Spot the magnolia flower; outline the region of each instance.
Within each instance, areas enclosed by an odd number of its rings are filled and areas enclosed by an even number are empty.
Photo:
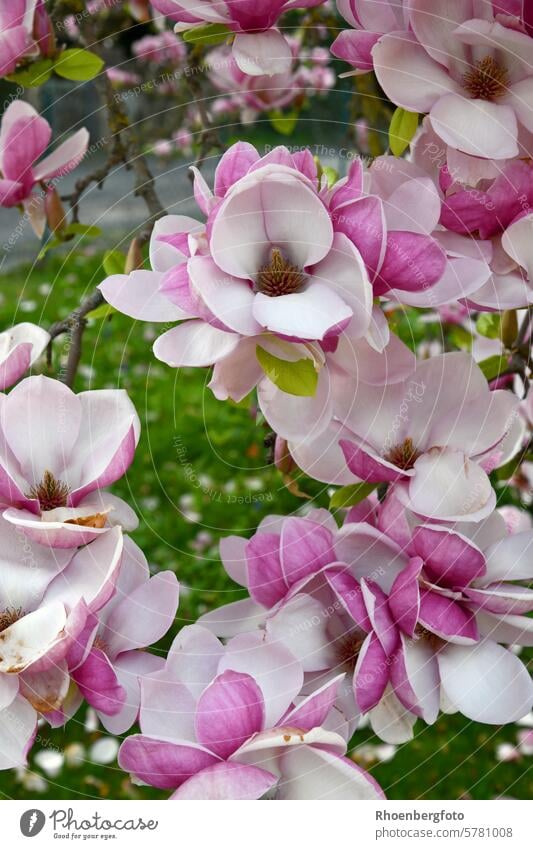
[[[522,614],[533,609],[533,592],[518,582],[532,579],[531,556],[533,535],[530,531],[506,537],[503,519],[495,513],[480,527],[462,524],[450,529],[439,525],[415,526],[412,537],[412,556],[400,574],[396,576],[389,595],[389,609],[400,630],[401,645],[391,668],[391,680],[397,697],[405,707],[430,723],[436,719],[443,696],[450,711],[457,710],[475,721],[497,724],[515,721],[527,713],[533,702],[533,686],[527,670],[516,656],[497,642],[511,642],[511,629],[514,642],[531,643],[531,620]]]
[[[101,390],[84,392],[76,395],[62,383],[43,376],[26,378],[6,396],[0,396],[0,501],[5,519],[22,529],[33,541],[59,548],[70,548],[84,544],[105,533],[109,524],[121,523],[127,530],[136,526],[136,517],[127,505],[101,490],[123,475],[131,463],[139,436],[140,424],[134,408],[126,393],[121,390]]]
[[[331,54],[349,63],[357,70],[352,73],[365,73],[372,70],[374,63],[372,53],[372,49],[381,37],[388,32],[408,29],[407,11],[402,0],[387,0],[377,3],[373,0],[337,0],[337,6],[341,15],[350,25],[351,29],[342,31],[331,46]]]
[[[187,54],[186,45],[167,30],[155,35],[148,35],[132,43],[132,51],[138,59],[156,65],[178,65],[186,59]]]
[[[2,4],[0,10],[0,77],[13,73],[20,60],[29,54],[37,51],[32,35],[35,10],[37,0],[11,0]]]
[[[38,213],[45,200],[31,194],[35,186],[67,174],[77,166],[85,154],[88,146],[89,132],[83,127],[61,144],[50,154],[37,162],[50,143],[52,131],[47,121],[39,115],[31,105],[20,100],[15,100],[8,106],[2,117],[0,132],[0,206],[10,207],[22,204],[32,219],[39,219]]]
[[[0,391],[4,391],[16,382],[42,354],[50,339],[49,334],[37,325],[29,323],[20,323],[0,333]]]
[[[324,0],[270,0],[266,2],[258,3],[254,0],[200,0],[154,0],[153,6],[176,21],[176,31],[188,30],[194,27],[209,24],[220,24],[226,26],[235,34],[232,44],[233,55],[240,69],[250,75],[256,75],[284,73],[289,70],[292,59],[292,53],[289,43],[276,26],[280,17],[287,11],[296,8],[307,8],[320,5]]]
[[[522,18],[501,14],[497,4],[485,3],[477,18],[469,0],[461,0],[448,7],[444,14],[435,14],[435,4],[429,0],[412,0],[402,12],[403,26],[388,3],[380,6],[378,30],[386,33],[375,40],[375,28],[359,36],[356,46],[340,51],[361,70],[369,70],[369,51],[378,82],[392,102],[411,112],[429,113],[431,124],[442,141],[466,154],[499,160],[517,156],[519,152],[519,135],[528,135],[533,129],[531,102],[533,95],[533,39]]]
[[[269,75],[250,76],[241,70],[233,57],[229,47],[217,48],[209,53],[206,60],[210,68],[209,77],[214,86],[223,93],[231,93],[231,101],[219,97],[213,107],[215,114],[222,114],[226,111],[239,110],[242,123],[252,124],[258,114],[284,108],[293,103],[296,107],[301,106],[305,96],[331,89],[335,82],[335,76],[332,70],[324,65],[322,55],[316,61],[312,55],[305,58],[311,65],[300,62],[302,48],[297,40],[293,47],[294,62],[286,72]]]
[[[74,553],[56,550],[38,545],[3,519],[0,519],[0,536],[2,552],[0,606],[0,769],[23,765],[34,735],[39,714],[52,722],[67,698],[70,680],[66,658],[82,638],[88,618],[106,602],[113,591],[122,552],[122,537],[120,529],[113,529],[94,543]]]
[[[518,399],[509,391],[490,391],[486,380],[470,354],[459,352],[441,355],[422,362],[405,381],[383,387],[358,384],[356,404],[348,387],[343,399],[337,405],[340,422],[321,435],[320,442],[312,442],[290,450],[299,466],[312,475],[317,472],[322,480],[336,481],[345,464],[357,479],[377,483],[406,482],[407,486],[398,490],[405,506],[419,515],[447,521],[479,521],[493,511],[496,499],[487,473],[512,457],[521,442],[523,430],[518,414]]]
[[[286,799],[380,799],[384,794],[369,775],[343,756],[346,749],[345,739],[321,726],[334,706],[338,678],[302,700],[298,699],[303,680],[301,666],[284,646],[267,641],[258,633],[232,639],[226,647],[201,626],[190,626],[183,629],[172,644],[164,670],[142,678],[141,685],[140,733],[127,738],[119,751],[119,765],[139,779],[162,789],[174,789],[171,799],[258,799],[264,796]]]
[[[208,219],[207,226],[185,216],[169,216],[156,223],[151,242],[152,272],[138,271],[130,275],[113,275],[99,286],[105,298],[118,309],[138,319],[166,322],[175,319],[189,319],[161,336],[154,345],[155,356],[172,366],[215,366],[211,388],[217,397],[241,400],[259,383],[259,399],[263,412],[274,429],[286,438],[308,438],[310,429],[317,435],[331,420],[337,390],[341,395],[344,376],[357,371],[361,380],[376,383],[398,380],[413,368],[412,356],[391,332],[378,306],[372,308],[372,295],[400,290],[419,291],[436,284],[448,266],[444,252],[431,236],[403,229],[387,229],[383,204],[378,196],[364,194],[362,164],[355,161],[348,176],[329,189],[324,178],[318,181],[316,167],[308,150],[294,155],[282,147],[261,159],[253,146],[238,143],[223,156],[216,171],[214,196],[198,172],[194,183],[197,200]],[[260,361],[258,349],[275,361],[304,363],[319,376],[312,390],[286,390],[271,369],[268,375]]]
[[[489,277],[480,285],[480,277],[464,290],[465,304],[476,310],[501,310],[527,306],[533,299],[533,287],[528,256],[527,221],[531,219],[531,209],[533,202],[533,169],[528,161],[520,159],[495,163],[470,157],[458,158],[458,154],[450,149],[444,150],[426,119],[412,145],[413,162],[425,171],[439,190],[442,200],[439,231],[435,235],[442,245],[456,251],[485,257],[489,265]]]
[[[138,717],[140,698],[139,677],[163,668],[163,659],[142,649],[158,641],[167,632],[173,621],[178,606],[179,586],[173,571],[164,571],[150,577],[148,564],[142,552],[127,536],[124,540],[124,552],[119,574],[112,597],[91,621],[87,630],[89,651],[85,651],[80,662],[79,648],[68,658],[72,677],[86,701],[95,708],[104,727],[113,734],[121,734],[130,728]]]
[[[369,515],[369,510],[360,505],[357,511],[350,511],[342,528],[338,529],[334,518],[326,510],[313,510],[305,517],[267,517],[250,540],[235,536],[221,540],[220,551],[224,567],[232,579],[248,589],[250,597],[204,614],[198,621],[218,636],[226,638],[263,628],[269,639],[287,645],[300,662],[306,675],[306,691],[325,684],[340,674],[346,676],[337,689],[335,722],[331,716],[328,727],[341,733],[349,740],[362,713],[368,713],[375,731],[391,742],[401,742],[411,737],[415,720],[396,698],[389,684],[392,659],[399,646],[399,637],[386,603],[387,595],[395,576],[406,565],[399,546],[370,524],[361,520],[360,514]]]

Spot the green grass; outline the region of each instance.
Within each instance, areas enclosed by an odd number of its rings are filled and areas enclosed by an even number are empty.
[[[142,434],[135,460],[127,476],[113,488],[135,508],[140,518],[140,527],[133,535],[154,569],[173,569],[181,580],[182,592],[178,617],[172,632],[155,650],[164,651],[179,628],[194,621],[200,613],[244,595],[224,573],[217,552],[219,538],[230,533],[251,534],[261,518],[270,513],[289,513],[300,508],[303,502],[282,486],[278,472],[267,461],[263,441],[267,431],[249,404],[237,405],[217,402],[206,387],[208,372],[187,370],[174,371],[157,362],[151,353],[151,341],[161,330],[114,314],[110,319],[95,321],[87,328],[77,390],[120,386],[128,391],[142,419]],[[431,729],[418,722],[416,740],[399,748],[393,760],[369,766],[391,799],[488,798],[500,795],[528,798],[532,789],[527,759],[511,763],[496,763],[495,748],[500,742],[515,742],[517,727],[480,726],[458,716],[443,717]],[[66,257],[51,253],[40,265],[7,273],[0,278],[0,329],[25,320],[47,325],[67,314],[102,278],[101,255],[86,251]],[[36,791],[27,786],[32,777],[0,772],[0,792],[11,798],[163,798],[167,795],[145,787],[133,787],[115,763],[105,767],[91,763],[86,752],[91,744],[106,733],[84,729],[84,709],[65,728],[52,731],[43,724],[30,759],[31,771],[43,775],[32,759],[40,749],[58,749],[72,756],[76,743],[85,746],[79,765],[65,765],[55,779],[48,778],[46,788]],[[316,505],[328,506],[327,488],[304,479],[300,485],[315,496]],[[50,374],[57,377],[65,350],[66,340],[57,340]],[[380,742],[366,729],[355,734],[353,747]],[[410,326],[409,333],[419,338],[427,329]]]

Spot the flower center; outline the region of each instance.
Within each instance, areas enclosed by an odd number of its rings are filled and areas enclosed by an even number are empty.
[[[384,459],[403,470],[408,470],[412,469],[416,461],[421,454],[414,446],[412,439],[408,437],[401,444],[394,447],[384,456]]]
[[[446,641],[442,638],[420,625],[416,625],[415,634],[420,638],[427,642],[433,651],[437,651],[446,645]]]
[[[285,258],[279,248],[272,248],[270,258],[270,263],[260,268],[257,275],[256,286],[257,290],[270,297],[276,297],[297,292],[302,286],[305,280],[305,274],[298,267],[291,264]]]
[[[37,499],[43,512],[66,506],[69,493],[69,488],[65,483],[58,481],[50,471],[46,470],[43,475],[41,482],[37,485],[32,486],[27,496],[28,498]]]
[[[24,616],[21,606],[17,608],[7,608],[2,612],[0,612],[0,633],[8,628]]]
[[[471,70],[464,74],[463,79],[463,85],[466,91],[474,98],[490,101],[502,96],[507,90],[509,81],[507,70],[496,62],[490,55],[477,62]]]
[[[344,665],[354,670],[356,665],[360,650],[364,640],[364,636],[359,633],[351,632],[346,635],[339,640],[336,646],[336,654],[339,664]]]

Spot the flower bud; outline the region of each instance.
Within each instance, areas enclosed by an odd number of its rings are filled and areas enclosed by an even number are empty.
[[[33,29],[33,38],[38,45],[41,56],[47,58],[53,56],[56,50],[56,41],[52,23],[46,8],[44,0],[37,0],[34,16]]]

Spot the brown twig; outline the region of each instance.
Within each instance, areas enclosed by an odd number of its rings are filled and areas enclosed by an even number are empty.
[[[156,193],[154,178],[142,152],[140,144],[131,126],[119,99],[115,98],[111,83],[105,72],[96,79],[96,85],[107,112],[108,124],[113,141],[113,149],[106,163],[92,173],[77,181],[74,191],[69,198],[74,221],[78,220],[78,205],[84,191],[93,183],[101,186],[114,166],[122,162],[126,168],[131,168],[135,176],[134,194],[138,197],[142,197],[150,214],[148,225],[138,237],[141,243],[148,240],[155,221],[166,213]],[[95,289],[69,316],[53,325],[49,330],[51,339],[47,351],[47,361],[51,367],[52,349],[52,340],[65,333],[70,335],[66,366],[59,378],[71,388],[74,383],[81,358],[83,334],[87,324],[86,315],[105,302],[100,290]],[[86,24],[86,32],[91,48],[95,52],[100,53],[99,44],[92,21],[88,20]]]

